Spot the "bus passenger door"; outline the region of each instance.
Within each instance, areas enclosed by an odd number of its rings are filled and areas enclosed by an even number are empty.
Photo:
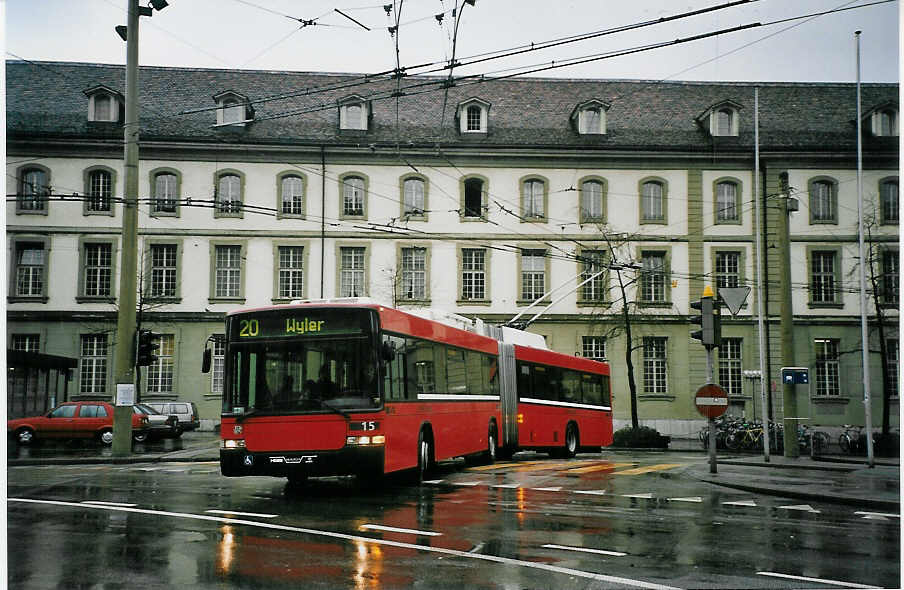
[[[499,342],[500,384],[500,393],[502,417],[503,423],[500,444],[505,447],[516,449],[518,445],[518,428],[517,421],[518,399],[514,345]]]

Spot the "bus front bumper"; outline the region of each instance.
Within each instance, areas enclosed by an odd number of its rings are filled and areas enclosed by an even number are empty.
[[[293,477],[344,475],[363,475],[382,474],[384,463],[384,446],[365,447],[359,446],[347,446],[334,451],[313,450],[309,451],[291,451],[255,452],[244,449],[220,449],[220,462],[222,475],[229,477],[254,476]]]

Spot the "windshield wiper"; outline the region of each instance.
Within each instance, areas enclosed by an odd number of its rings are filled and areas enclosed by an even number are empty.
[[[322,400],[318,400],[321,406],[341,415],[347,420],[350,419],[350,414],[339,408],[331,404],[326,401],[321,399]]]

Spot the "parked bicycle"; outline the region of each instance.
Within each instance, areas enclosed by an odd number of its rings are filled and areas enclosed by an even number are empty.
[[[839,435],[838,442],[839,446],[844,453],[851,454],[865,454],[867,449],[866,433],[863,432],[863,426],[845,424],[843,432]],[[875,444],[877,435],[873,433],[873,441]]]

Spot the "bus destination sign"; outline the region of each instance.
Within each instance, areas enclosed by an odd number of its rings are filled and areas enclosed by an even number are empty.
[[[364,334],[368,324],[366,314],[348,314],[299,312],[277,313],[241,314],[231,319],[231,336],[232,341],[265,338],[279,338],[313,336],[351,336]]]

